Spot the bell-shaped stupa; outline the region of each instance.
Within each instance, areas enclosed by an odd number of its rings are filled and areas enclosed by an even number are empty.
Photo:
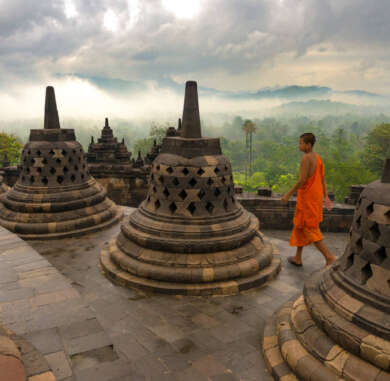
[[[120,233],[101,254],[101,265],[107,276],[117,283],[165,293],[198,295],[211,294],[231,294],[261,285],[276,276],[280,268],[280,260],[272,245],[259,231],[259,223],[256,217],[244,209],[235,199],[231,165],[228,159],[222,155],[219,138],[202,137],[199,113],[197,87],[196,82],[187,82],[186,86],[181,135],[165,137],[159,154],[153,163],[147,197],[122,225]]]
[[[343,256],[331,267],[314,274],[305,284],[303,295],[297,301],[285,304],[268,323],[264,331],[263,348],[266,363],[275,380],[295,380],[310,381],[319,380],[390,381],[390,160],[388,158],[382,179],[369,184],[361,194],[355,210],[349,243]]]
[[[105,228],[118,220],[122,214],[116,205],[106,197],[106,192],[89,173],[82,146],[76,141],[74,129],[61,129],[59,120],[54,91],[54,87],[47,87],[46,94],[44,129],[34,129],[30,131],[30,137],[22,152],[21,169],[18,180],[11,190],[0,197],[0,225],[26,239],[47,239],[68,237]]]

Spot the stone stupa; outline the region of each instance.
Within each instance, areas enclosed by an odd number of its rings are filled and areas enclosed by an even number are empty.
[[[120,219],[122,213],[116,205],[106,197],[106,192],[89,173],[82,146],[76,141],[74,129],[61,129],[59,120],[54,91],[54,87],[46,87],[44,129],[31,129],[29,141],[23,148],[21,162],[21,170],[18,180],[11,190],[0,197],[0,225],[26,239],[47,239],[68,237],[98,230],[109,226]]]
[[[234,294],[247,289],[261,285],[276,276],[280,268],[280,260],[272,245],[259,231],[259,223],[256,217],[244,209],[235,199],[232,169],[229,160],[222,155],[219,138],[202,137],[198,104],[197,82],[187,82],[186,86],[181,135],[165,137],[159,154],[153,163],[147,197],[122,225],[120,233],[101,254],[101,265],[106,275],[115,282],[124,286],[133,286],[162,293],[198,295],[217,294]]]
[[[359,381],[390,381],[390,158],[386,163],[382,179],[369,184],[361,194],[356,207],[350,235],[350,240],[344,254],[331,268],[327,268],[316,273],[305,283],[303,295],[294,302],[285,304],[267,324],[264,332],[263,349],[266,363],[275,380],[328,381],[348,380]]]
[[[127,149],[123,141],[120,143],[118,142],[116,137],[114,137],[112,129],[109,125],[108,118],[105,118],[105,124],[101,132],[101,136],[96,143],[93,141],[93,137],[91,137],[91,143],[89,144],[88,151],[86,155],[89,166],[97,166],[102,163],[106,164],[110,164],[112,167],[124,165],[124,164],[129,165],[131,164],[131,159],[130,161],[131,153]]]

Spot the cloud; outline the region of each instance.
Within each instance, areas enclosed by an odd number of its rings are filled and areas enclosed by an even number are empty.
[[[332,86],[342,85],[341,90],[357,87],[372,91],[383,90],[389,85],[390,27],[386,16],[390,14],[389,0],[377,0],[371,3],[363,0],[192,0],[198,7],[192,16],[179,17],[183,9],[175,11],[174,2],[170,0],[171,8],[165,6],[161,0],[0,0],[0,94],[17,93],[25,86],[42,86],[61,75],[76,73],[85,76],[137,82],[144,86],[152,82],[162,87],[171,80],[182,82],[186,79],[199,79],[203,85],[225,90],[255,90],[263,86],[298,84]]]

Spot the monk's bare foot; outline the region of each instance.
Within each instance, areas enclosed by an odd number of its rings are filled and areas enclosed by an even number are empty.
[[[302,266],[302,262],[297,260],[296,257],[291,256],[287,258],[288,262],[293,265],[300,267]]]
[[[326,266],[330,266],[335,262],[337,258],[335,256],[330,256],[332,257],[328,257],[326,260]]]

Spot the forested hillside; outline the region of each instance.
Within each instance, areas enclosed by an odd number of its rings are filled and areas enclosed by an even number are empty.
[[[244,186],[245,190],[254,191],[259,187],[271,187],[275,192],[282,193],[294,184],[297,178],[301,154],[298,149],[299,136],[304,132],[313,132],[317,138],[315,149],[322,157],[325,163],[326,177],[330,190],[334,191],[338,200],[342,201],[348,193],[350,185],[370,182],[380,177],[384,159],[390,156],[390,117],[382,114],[367,116],[349,114],[342,116],[328,116],[318,119],[300,116],[285,118],[246,119],[240,115],[222,124],[216,124],[209,120],[202,120],[203,135],[220,137],[223,152],[231,161],[234,173],[235,182]],[[150,150],[154,139],[160,142],[168,126],[175,126],[177,122],[166,122],[144,121],[142,126],[138,123],[114,119],[109,121],[118,139],[124,138],[129,149],[136,155],[139,149],[143,156]],[[41,128],[39,120],[31,120],[26,122],[20,121],[0,125],[0,130],[14,135],[15,139],[9,139],[3,134],[0,140],[0,154],[7,151],[12,162],[17,164],[21,144],[17,142],[25,142],[30,128]],[[64,120],[63,127],[75,128],[78,140],[87,148],[90,136],[99,137],[102,128],[97,121]],[[252,130],[252,162],[250,166],[250,134],[248,130]]]

